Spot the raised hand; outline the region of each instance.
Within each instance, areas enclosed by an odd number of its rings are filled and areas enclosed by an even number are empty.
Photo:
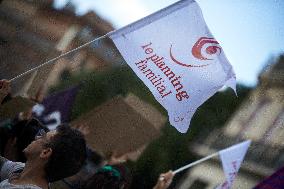
[[[10,83],[8,80],[2,79],[4,80],[0,80],[0,103],[2,102],[5,97],[9,94],[11,90]]]
[[[173,176],[174,178],[174,173],[171,171],[167,171],[169,172],[163,173],[160,175],[158,180],[156,184],[153,189],[165,189],[169,187],[169,186],[172,182]]]

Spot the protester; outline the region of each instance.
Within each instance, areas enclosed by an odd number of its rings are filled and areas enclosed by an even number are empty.
[[[1,124],[0,133],[1,141],[0,139],[1,155],[13,161],[17,161],[24,162],[26,161],[25,157],[22,151],[34,140],[36,134],[40,129],[44,129],[47,133],[48,129],[41,124],[36,120],[31,118],[31,108],[29,111],[20,113],[19,116],[12,117]],[[12,98],[10,93],[11,91],[10,82],[6,80],[0,80],[0,104],[4,103]],[[20,107],[12,107],[16,109]],[[37,95],[35,100],[38,99]]]
[[[86,183],[85,187],[82,188],[87,189],[100,189],[104,188],[115,189],[126,189],[129,187],[131,178],[129,171],[127,170],[125,166],[119,165],[106,165],[99,169]]]
[[[86,143],[84,137],[80,132],[65,125],[60,125],[56,130],[46,133],[42,129],[34,141],[23,150],[27,159],[26,164],[16,162],[12,162],[0,156],[0,167],[1,173],[0,175],[1,179],[0,188],[10,189],[14,188],[21,189],[48,189],[49,183],[73,175],[80,170],[86,158]]]
[[[31,117],[31,115],[28,111],[27,116],[22,116],[26,113],[21,113],[19,117],[13,119],[4,132],[1,129],[1,134],[8,135],[4,147],[2,141],[1,145],[4,149],[2,152],[6,158],[0,156],[0,188],[15,189],[49,189],[50,183],[59,180],[71,189],[75,188],[96,189],[96,188],[125,189],[129,188],[131,180],[131,175],[129,170],[122,164],[127,160],[127,154],[117,158],[115,153],[106,161],[99,160],[100,164],[106,164],[99,168],[95,165],[94,169],[91,158],[97,157],[92,153],[89,157],[89,161],[85,161],[86,157],[86,144],[83,136],[78,130],[82,130],[83,135],[86,131],[79,128],[76,130],[71,128],[66,125],[59,126],[55,131],[47,132],[49,130],[37,120]],[[6,80],[0,80],[0,104],[4,103],[12,98],[10,92],[10,82]],[[170,171],[161,175],[153,189],[166,189],[172,183],[173,173]],[[7,159],[15,161],[21,161],[21,162],[12,162]]]
[[[174,176],[173,172],[171,171],[167,171],[169,172],[163,173],[160,175],[158,180],[156,184],[153,189],[165,189],[169,187],[172,182],[172,180]]]
[[[0,80],[0,106],[9,99],[12,97],[9,95],[11,90],[10,83],[9,81],[5,80]],[[2,156],[4,154],[5,146],[6,145],[8,140],[10,137],[10,129],[9,127],[1,126],[7,123],[1,123],[0,128],[0,151]],[[0,119],[1,121],[1,116]]]
[[[51,188],[54,189],[81,189],[85,182],[97,172],[97,170],[103,166],[103,157],[99,154],[93,150],[87,147],[86,151],[87,153],[87,157],[85,162],[80,171],[71,177],[65,178],[59,181],[51,183]]]
[[[107,165],[96,171],[98,172],[92,176],[88,181],[85,186],[84,189],[100,189],[104,188],[109,189],[128,189],[130,185],[130,177],[125,168],[125,167],[121,166]],[[168,188],[172,181],[174,175],[171,170],[169,172],[161,174],[156,184],[153,189],[164,189]]]
[[[9,94],[11,90],[10,83],[8,80],[0,80],[0,107],[3,102],[4,100],[5,102],[6,98],[10,98],[9,97],[8,93]]]
[[[115,189],[129,189],[132,177],[132,176],[130,172],[126,166],[123,164],[128,160],[129,156],[127,153],[120,156],[118,156],[116,152],[115,152],[110,155],[110,156],[106,162],[105,166],[104,166],[98,170],[97,171],[92,177],[88,179],[84,186],[80,187],[83,189],[100,189],[104,188]],[[162,174],[161,173],[160,178],[153,189],[166,189],[171,184],[173,176],[174,176],[172,172],[170,171]]]
[[[36,119],[33,118],[29,120],[18,121],[13,125],[11,125],[10,137],[7,142],[5,146],[4,153],[4,157],[10,160],[20,162],[26,162],[26,158],[23,151],[27,146],[35,140],[36,135],[40,130],[44,130],[46,132],[50,131]]]

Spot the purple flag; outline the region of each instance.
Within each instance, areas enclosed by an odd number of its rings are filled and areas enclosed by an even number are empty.
[[[77,93],[79,88],[80,87],[76,86],[57,93],[53,95],[47,97],[43,100],[41,104],[38,104],[33,107],[33,115],[49,128],[51,130],[55,129],[59,124],[69,121],[71,110]]]
[[[265,179],[256,186],[255,185],[254,189],[283,189],[284,187],[284,166],[267,178]]]

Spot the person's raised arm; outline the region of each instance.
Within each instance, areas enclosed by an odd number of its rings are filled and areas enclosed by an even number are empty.
[[[9,94],[11,89],[10,84],[11,83],[7,80],[0,80],[0,104],[1,104],[5,97]]]

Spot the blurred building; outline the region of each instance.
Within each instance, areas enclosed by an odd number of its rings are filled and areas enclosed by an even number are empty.
[[[220,150],[247,139],[252,139],[252,144],[250,147],[232,188],[250,189],[254,187],[260,180],[269,175],[284,165],[284,56],[280,56],[279,61],[275,64],[270,66],[261,73],[259,77],[259,85],[252,91],[247,99],[236,112],[225,126],[221,129],[213,131],[208,136],[200,136],[194,143],[190,145],[190,151],[200,157],[204,157]],[[218,157],[195,166],[188,171],[183,179],[180,183],[178,188],[183,189],[211,189],[217,186],[224,181],[224,175],[221,163]]]
[[[0,8],[0,78],[11,79],[28,70],[40,65],[44,62],[80,46],[99,37],[103,36],[114,29],[111,24],[101,18],[92,11],[82,16],[76,16],[73,5],[69,3],[62,9],[58,10],[53,7],[53,0],[2,0]],[[149,142],[159,136],[159,129],[166,123],[166,118],[151,106],[134,96],[129,96],[126,98],[116,98],[101,106],[94,109],[73,122],[72,125],[89,125],[91,130],[87,137],[89,143],[93,148],[106,154],[114,150],[121,154],[131,152],[130,156],[134,160],[140,155]],[[86,71],[101,70],[111,66],[120,65],[123,61],[111,40],[107,38],[102,38],[101,40],[93,42],[84,48],[58,60],[54,64],[43,67],[36,71],[12,82],[13,94],[24,96],[34,97],[43,86],[46,90],[50,85],[56,84],[64,70],[68,70],[72,73],[79,71]]]
[[[46,61],[107,33],[113,30],[112,25],[101,18],[92,11],[83,16],[76,16],[74,12],[74,7],[70,4],[60,10],[54,9],[52,0],[5,0],[1,2],[0,11],[0,78],[11,79],[24,72],[41,64]],[[107,66],[116,62],[115,57],[117,52],[112,48],[113,46],[110,40],[105,39],[91,44],[85,48],[75,52],[68,56],[60,59],[54,64],[42,68],[22,78],[12,82],[14,94],[19,94],[25,96],[33,96],[44,83],[45,87],[50,85],[57,81],[59,76],[64,69],[77,70],[83,70],[102,69]]]

